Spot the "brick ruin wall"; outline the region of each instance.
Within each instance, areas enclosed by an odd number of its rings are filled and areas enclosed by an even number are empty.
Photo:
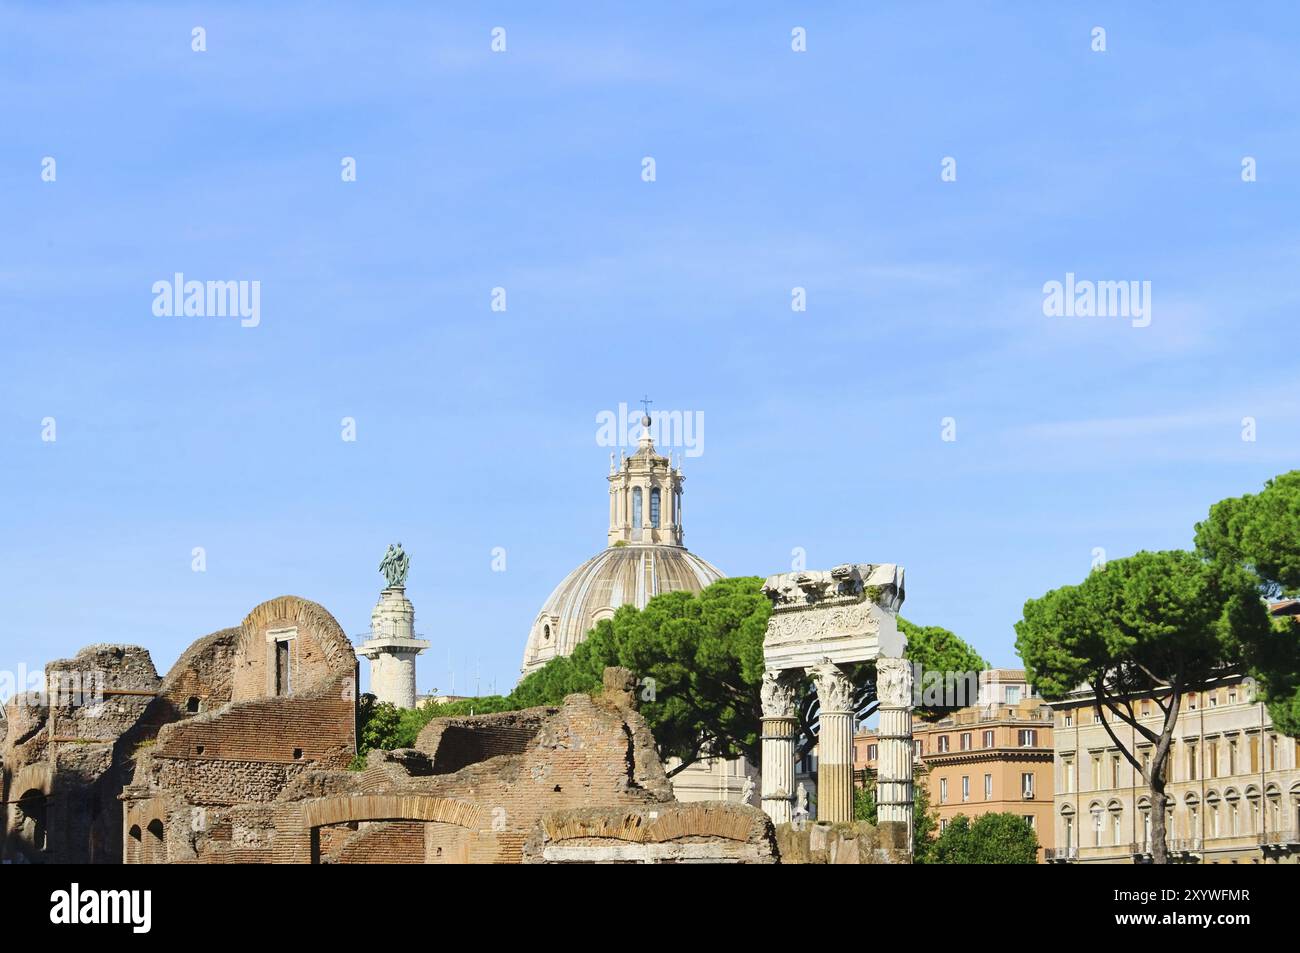
[[[435,719],[420,732],[415,747],[430,756],[432,774],[449,774],[469,765],[499,756],[523,754],[534,739],[546,719],[559,710],[552,708],[457,718]]]

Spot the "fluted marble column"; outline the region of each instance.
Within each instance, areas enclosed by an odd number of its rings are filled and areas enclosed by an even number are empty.
[[[792,803],[794,791],[794,765],[796,720],[795,715],[796,685],[800,673],[768,671],[764,676],[761,688],[761,700],[763,717],[761,741],[762,745],[761,785],[762,807],[775,824],[791,823],[792,817]]]
[[[854,714],[852,682],[840,668],[827,661],[809,670],[816,684],[820,706],[818,742],[818,789],[817,820],[834,823],[853,821],[853,744]]]
[[[911,664],[906,659],[881,657],[877,661],[877,695],[879,700],[877,808],[879,822],[893,821],[907,824],[909,847],[913,836],[913,757],[912,716],[913,672]]]

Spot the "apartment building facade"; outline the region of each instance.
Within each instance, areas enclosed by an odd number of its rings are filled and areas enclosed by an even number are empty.
[[[1168,764],[1167,840],[1172,861],[1192,863],[1296,863],[1300,852],[1300,742],[1274,731],[1265,706],[1254,697],[1250,681],[1238,675],[1225,675],[1204,691],[1187,695],[1182,702]],[[1148,789],[1141,776],[1116,745],[1096,715],[1090,688],[1082,687],[1051,706],[1054,713],[1054,847],[1046,853],[1050,861],[1086,863],[1140,863],[1150,861],[1151,811]],[[1111,720],[1116,736],[1144,762],[1153,748],[1130,726]],[[1139,721],[1158,732],[1162,717],[1159,706],[1150,698],[1132,700]]]

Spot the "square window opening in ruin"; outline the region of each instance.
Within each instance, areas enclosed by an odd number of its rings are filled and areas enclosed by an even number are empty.
[[[204,754],[205,746],[201,744],[196,746],[195,751],[196,751],[196,755],[200,755]]]
[[[191,696],[187,701],[186,706],[186,712],[191,714],[198,713],[201,707],[201,703],[199,698],[195,696]]]
[[[295,748],[293,751],[293,760],[300,760],[303,755],[303,749],[299,748]]]

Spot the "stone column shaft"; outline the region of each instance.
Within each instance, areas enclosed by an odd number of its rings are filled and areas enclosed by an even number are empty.
[[[841,669],[831,664],[823,664],[810,670],[816,682],[820,706],[818,744],[818,787],[817,820],[835,823],[853,821],[853,734],[855,715],[853,708],[853,685]]]
[[[792,806],[794,791],[794,760],[796,720],[792,717],[763,718],[762,725],[762,807],[775,824],[791,823],[793,810]]]
[[[907,824],[909,847],[913,837],[913,772],[912,703],[913,675],[910,663],[903,659],[882,658],[877,661],[877,684],[880,703],[878,736],[879,740],[877,793],[878,820]]]
[[[798,671],[766,671],[762,682],[760,694],[763,718],[761,741],[762,745],[761,784],[762,807],[775,824],[790,823],[793,815],[795,735],[797,727],[795,715],[795,698],[799,675]]]

